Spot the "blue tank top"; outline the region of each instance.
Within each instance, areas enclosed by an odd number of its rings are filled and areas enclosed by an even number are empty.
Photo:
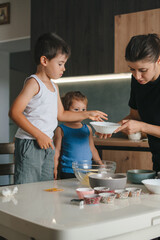
[[[62,130],[64,135],[62,139],[61,158],[62,172],[71,173],[73,173],[72,164],[73,161],[83,162],[83,160],[88,160],[88,163],[91,164],[92,160],[92,153],[90,149],[89,141],[89,137],[90,133],[88,126],[85,124],[81,127],[83,128],[76,129],[68,127],[63,124],[62,124],[58,126],[61,127]]]

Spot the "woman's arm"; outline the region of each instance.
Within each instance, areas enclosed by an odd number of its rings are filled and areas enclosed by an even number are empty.
[[[130,113],[120,121],[119,120],[119,124],[121,124],[121,127],[117,128],[119,129],[116,129],[115,133],[119,132],[120,131],[121,131],[128,135],[128,134],[132,134],[128,132],[132,129],[130,129],[130,125],[134,123],[135,127],[136,127],[137,123],[139,123],[141,119],[139,114],[137,110],[130,108]],[[134,122],[133,121],[134,119]],[[132,126],[133,128],[133,125]]]
[[[129,121],[129,119],[136,120],[140,121],[141,120],[138,110],[137,110],[130,108],[130,111],[129,115],[128,115],[119,122],[120,123],[124,120],[128,119]]]
[[[130,109],[130,111],[129,115],[128,115],[120,121],[118,123],[122,125],[124,124],[122,123],[124,123],[130,119],[139,120],[140,120],[140,117],[138,111],[133,109]],[[113,135],[111,134],[103,134],[96,132],[96,135],[98,135],[100,139],[105,138],[103,139],[109,138]],[[114,133],[116,133],[120,131],[124,132],[125,134],[129,134],[126,128],[125,130],[125,126],[123,129],[122,126],[117,129],[116,130]]]
[[[58,170],[59,160],[61,152],[61,147],[62,143],[63,133],[62,129],[59,127],[58,126],[55,132],[54,139],[55,150],[54,163],[54,179],[57,179]]]
[[[121,131],[127,134],[131,134],[133,133],[140,132],[154,136],[160,138],[160,126],[158,126],[146,123],[141,121],[141,119],[137,110],[131,109],[130,110],[130,114],[126,117],[119,123],[123,124],[114,132],[118,132]]]
[[[107,115],[107,114],[104,113],[100,111],[89,111],[79,112],[65,111],[64,109],[60,98],[58,86],[55,84],[57,88],[58,96],[58,120],[63,122],[67,122],[82,121],[87,118],[96,121],[102,121],[102,119],[108,120]]]
[[[32,135],[37,141],[40,147],[46,149],[50,147],[53,149],[53,146],[52,141],[47,135],[43,133],[37,128],[29,122],[27,118],[25,117],[23,113],[27,105],[33,96],[35,96],[39,91],[39,86],[37,82],[34,78],[32,78],[27,81],[22,90],[18,96],[13,103],[10,109],[9,113],[9,117],[21,128],[25,131]]]
[[[89,138],[90,150],[91,148],[92,156],[93,160],[99,164],[103,164],[100,157],[98,152],[94,144],[93,135],[91,127],[87,125],[89,129],[90,133]]]

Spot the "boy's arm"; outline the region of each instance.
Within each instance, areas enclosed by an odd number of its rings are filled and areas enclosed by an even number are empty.
[[[55,132],[54,139],[55,152],[54,161],[54,179],[57,179],[57,173],[59,161],[60,154],[61,152],[61,148],[63,133],[61,128],[59,127],[58,126]]]
[[[53,146],[52,141],[47,135],[42,132],[28,121],[28,119],[23,115],[24,110],[31,99],[34,96],[39,92],[39,86],[35,79],[33,78],[32,78],[27,81],[22,90],[18,96],[13,103],[10,109],[9,114],[10,118],[21,128],[25,131],[32,135],[37,141],[40,147],[46,149],[50,147],[53,149]]]
[[[87,125],[89,129],[90,133],[89,138],[90,150],[91,148],[92,156],[93,160],[99,164],[103,165],[101,164],[103,164],[100,157],[98,152],[94,144],[93,135],[91,127]]]
[[[59,90],[57,85],[55,84],[57,88],[58,96],[58,120],[64,122],[82,121],[85,119],[90,119],[94,121],[102,121],[102,119],[108,120],[107,116],[108,115],[100,111],[89,111],[79,112],[65,111],[63,107],[59,93]]]

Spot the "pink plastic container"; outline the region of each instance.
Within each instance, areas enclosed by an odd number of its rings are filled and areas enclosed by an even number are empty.
[[[77,188],[76,190],[77,196],[78,194],[79,199],[84,199],[84,195],[94,194],[94,189],[90,188]]]

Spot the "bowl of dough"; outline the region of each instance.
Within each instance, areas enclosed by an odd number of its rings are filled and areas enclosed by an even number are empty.
[[[126,186],[127,180],[127,176],[123,174],[119,173],[101,173],[97,173],[99,174],[90,175],[89,177],[89,181],[91,188],[99,187],[103,187],[102,186],[110,189],[111,190],[120,189],[124,189]]]
[[[85,160],[81,162],[76,161],[72,163],[72,167],[75,175],[78,180],[79,180],[81,184],[86,186],[90,186],[89,180],[89,176],[99,173],[100,174],[115,173],[116,167],[116,162],[112,161],[104,161],[104,163],[103,165],[91,163],[87,163],[89,162],[86,160]]]
[[[103,134],[112,134],[119,126],[120,128],[120,124],[112,122],[98,122],[94,121],[96,122],[90,122],[90,123],[95,130],[97,132]]]

